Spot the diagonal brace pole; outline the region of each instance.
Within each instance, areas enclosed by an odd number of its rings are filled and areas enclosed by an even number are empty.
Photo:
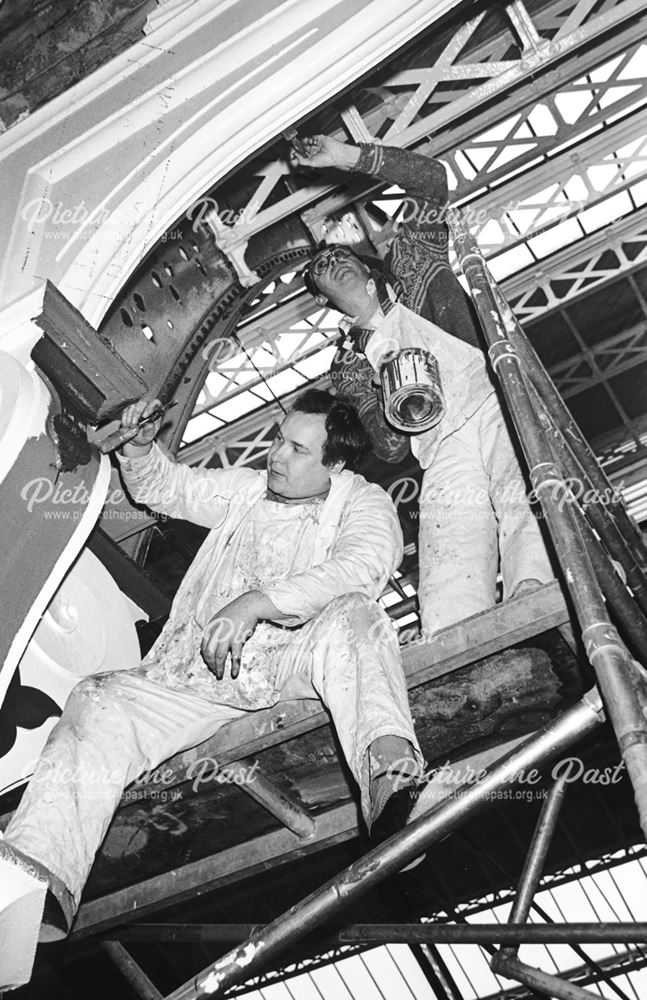
[[[556,825],[566,789],[566,780],[563,776],[554,783],[542,808],[519,882],[518,891],[507,923],[525,923],[528,918],[534,896],[537,890],[544,866],[546,856]]]
[[[507,959],[501,972],[507,977],[514,979],[529,987],[557,1000],[594,1000],[599,1000],[599,993],[593,993],[559,977],[541,970],[533,968],[512,955]]]
[[[538,887],[543,870],[546,856],[556,825],[566,789],[566,780],[561,778],[554,783],[542,808],[522,872],[516,897],[509,917],[508,924],[526,923],[535,893]],[[518,943],[512,946],[502,947],[492,958],[490,964],[494,973],[523,982],[518,973],[527,977],[529,968],[518,960]],[[570,989],[573,985],[558,977],[559,984],[552,983],[553,994],[558,997],[571,997],[575,1000],[592,995],[577,987]],[[536,979],[534,985],[540,988],[540,984]],[[531,984],[526,977],[526,986]]]
[[[492,289],[509,338],[537,397],[554,427],[553,439],[560,438],[560,449],[569,451],[583,479],[586,489],[605,502],[592,502],[588,508],[596,529],[607,545],[613,557],[622,563],[627,575],[627,580],[643,609],[647,611],[647,547],[640,531],[629,514],[621,496],[612,486],[528,338],[522,326],[499,288],[495,285]]]
[[[568,478],[557,464],[538,415],[520,358],[507,334],[500,306],[501,294],[488,272],[485,261],[459,212],[451,213],[455,248],[472,294],[489,349],[489,356],[499,381],[528,463],[531,481],[541,504],[562,570],[575,608],[588,658],[593,667],[632,784],[641,827],[647,838],[647,722],[638,697],[633,661],[610,619],[602,592],[573,509],[576,498],[572,494]]]
[[[135,961],[126,948],[118,941],[105,941],[100,943],[100,947],[113,961],[140,1000],[164,1000],[163,994],[159,992],[152,982]]]
[[[223,956],[169,996],[166,1000],[190,1000],[208,996],[221,997],[232,986],[249,978],[268,963],[271,958],[319,925],[378,883],[396,872],[486,806],[494,793],[514,783],[519,774],[543,765],[596,727],[602,719],[600,696],[593,690],[559,718],[519,745],[490,767],[476,783],[459,786],[456,795],[426,813],[377,848],[371,851],[267,926],[257,931],[244,943]]]

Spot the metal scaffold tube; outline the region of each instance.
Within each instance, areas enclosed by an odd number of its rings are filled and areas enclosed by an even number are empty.
[[[410,944],[469,944],[513,946],[523,944],[593,944],[600,943],[647,944],[647,923],[602,923],[598,922],[562,923],[451,924],[429,922],[424,923],[398,924],[354,924],[343,926],[320,925],[316,939],[316,948],[355,944],[405,943]],[[216,944],[240,943],[261,930],[261,925],[247,924],[136,924],[131,927],[121,927],[109,933],[121,942]]]
[[[114,941],[106,941],[101,943],[101,948],[109,956],[120,971],[134,992],[140,1000],[164,1000],[163,995],[158,990],[121,943]]]
[[[591,527],[579,505],[572,502],[571,511],[580,531],[595,574],[600,583],[601,590],[621,628],[623,635],[630,645],[636,656],[647,662],[647,619],[634,601],[624,582],[611,562],[599,539]]]
[[[505,973],[506,977],[515,979],[534,990],[538,990],[547,997],[553,997],[557,1000],[592,1000],[599,997],[599,993],[593,993],[547,972],[531,967],[512,955],[505,964]]]
[[[597,494],[608,499],[603,508],[613,525],[616,537],[623,546],[625,554],[635,569],[634,582],[647,589],[647,545],[639,529],[628,513],[622,498],[612,486],[547,371],[540,360],[521,325],[500,289],[490,278],[492,291],[508,335],[534,387],[543,407],[553,422],[555,430],[561,433],[581,471]]]
[[[540,501],[566,583],[573,601],[587,655],[593,667],[632,784],[641,826],[647,837],[647,723],[637,693],[632,659],[609,617],[601,588],[573,507],[576,498],[571,493],[568,473],[556,462],[543,426],[533,403],[530,381],[515,345],[525,335],[518,330],[514,345],[509,338],[501,312],[502,296],[490,276],[484,259],[459,212],[453,212],[452,219],[455,248],[474,300],[489,349],[488,353],[516,428],[529,467],[531,483]]]
[[[600,700],[596,691],[590,691],[574,706],[490,767],[476,783],[459,786],[452,797],[421,816],[377,848],[368,853],[329,882],[265,927],[258,930],[243,944],[228,953],[169,996],[166,1000],[193,1000],[198,997],[223,995],[230,987],[249,978],[279,952],[307,934],[384,879],[402,868],[487,805],[494,794],[513,783],[519,775],[541,766],[597,727],[602,717]]]
[[[620,533],[616,517],[610,510],[609,492],[602,494],[595,488],[577,460],[562,432],[555,426],[534,383],[530,382],[533,396],[552,451],[559,463],[567,466],[576,461],[579,481],[574,484],[578,489],[579,495],[583,500],[581,507],[606,548],[609,555],[621,568],[636,605],[642,616],[647,622],[647,580],[635,557],[635,552]]]
[[[493,286],[492,290],[503,321],[506,333],[523,365],[544,432],[553,451],[561,463],[574,470],[572,477],[588,517],[613,558],[621,565],[634,598],[643,613],[647,615],[647,550],[641,533],[629,515],[621,496],[613,487],[602,470],[513,312],[497,286]]]
[[[527,920],[535,893],[542,873],[546,856],[556,825],[566,789],[566,780],[562,777],[554,783],[542,808],[519,882],[518,890],[509,917],[509,923],[523,923]]]
[[[519,882],[518,890],[510,914],[508,924],[526,923],[535,893],[539,884],[546,856],[557,822],[566,789],[566,783],[563,777],[554,783],[542,808]],[[517,960],[518,944],[502,947],[491,959],[490,964],[493,971],[509,978],[514,978],[513,968]]]

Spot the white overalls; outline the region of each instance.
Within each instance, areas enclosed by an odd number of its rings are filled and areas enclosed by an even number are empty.
[[[266,500],[266,475],[252,470],[196,470],[171,462],[156,445],[147,457],[122,461],[125,481],[134,499],[158,511],[212,528],[180,586],[163,633],[138,668],[86,678],[75,688],[45,748],[21,803],[6,832],[6,840],[61,878],[77,906],[93,860],[126,785],[167,758],[208,738],[223,724],[249,711],[274,705],[281,698],[319,698],[330,712],[343,752],[360,787],[365,819],[369,816],[367,749],[380,736],[398,736],[409,741],[423,764],[411,718],[397,637],[389,620],[375,602],[402,557],[402,535],[393,504],[382,489],[347,471],[334,476],[326,500],[290,506]],[[289,620],[260,623],[244,647],[239,678],[216,680],[199,655],[203,628],[219,608],[249,589],[261,589]]]

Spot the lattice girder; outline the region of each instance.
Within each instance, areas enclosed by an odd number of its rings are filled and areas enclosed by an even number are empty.
[[[305,294],[296,302],[292,301],[240,333],[238,338],[244,350],[230,338],[210,341],[204,352],[209,371],[193,413],[196,416],[251,389],[268,384],[272,387],[272,380],[287,369],[318,355],[327,347],[332,347],[338,338],[338,313],[330,309],[318,309],[313,312],[312,300]],[[271,394],[263,393],[262,398],[271,399]]]
[[[570,50],[640,12],[642,6],[626,0],[595,16],[586,16],[582,5],[570,5],[572,15],[578,10],[571,33],[559,33],[559,44],[553,42],[539,47],[536,59],[518,58],[512,68],[502,69],[501,75],[492,74],[497,55],[516,44],[511,24],[505,40],[497,36],[479,48],[473,77],[463,69],[459,71],[465,84],[459,91],[443,92],[443,107],[405,130],[388,134],[388,141],[398,145],[414,145],[433,136],[432,153],[453,159],[452,169],[459,180],[460,197],[477,188],[466,175],[466,162],[460,167],[458,160],[477,144],[481,158],[486,144],[492,151],[484,160],[488,183],[531,161],[598,124],[611,104],[613,113],[619,113],[645,98],[644,81],[638,81],[636,67],[640,54],[634,39],[645,35],[645,20],[600,47],[595,58],[589,53],[579,57],[570,83],[562,83],[569,72],[562,64],[558,74],[532,79],[526,93],[516,91],[511,105],[499,103],[497,108],[504,123],[509,108],[519,120],[510,129],[510,137],[493,141],[486,138],[492,127],[492,109],[477,117],[478,106],[491,100],[496,93],[533,78],[537,71],[568,55]],[[281,198],[268,184],[262,190],[265,197],[273,196],[271,205],[267,208],[256,192],[240,212],[240,221],[233,226],[227,242],[230,247],[292,213],[303,209],[334,190],[329,184],[301,178],[299,189]],[[522,143],[524,128],[530,120],[538,121],[539,99],[565,86],[561,103],[569,93],[586,91],[587,98],[576,121],[568,121],[558,106],[546,107],[544,120],[557,122],[557,132],[551,136],[551,128],[545,125],[545,134],[531,135]],[[582,76],[582,71],[616,55],[624,42],[628,49],[608,70],[608,76],[589,84]],[[402,105],[402,96],[391,90],[391,80],[381,81],[376,89],[369,78],[366,89],[380,95],[383,110]],[[379,109],[374,109],[362,123],[364,130],[385,140]],[[282,168],[252,166],[245,177],[258,172],[282,181],[287,168],[284,162]],[[407,100],[420,112],[418,89],[414,81]],[[457,32],[467,41],[479,25],[471,22]],[[432,73],[433,66],[407,72]],[[556,5],[568,21],[564,3]],[[521,4],[511,4],[505,10],[521,8]],[[485,128],[485,138],[479,136],[479,128]],[[555,33],[554,18],[548,31]],[[463,110],[470,116],[461,123]],[[478,83],[485,75],[488,79],[487,84]],[[356,95],[350,94],[349,102],[356,101]],[[394,79],[403,79],[397,72]]]
[[[573,174],[572,152],[557,153],[544,168],[535,167],[484,197],[474,197],[485,178],[490,182],[600,125],[608,114],[626,115],[632,105],[647,98],[647,84],[635,71],[647,23],[636,3],[576,4],[561,1],[544,6],[510,3],[503,9],[508,26],[487,38],[481,16],[456,32],[436,77],[445,76],[422,103],[415,95],[429,66],[402,68],[378,83],[382,104],[369,113],[374,131],[393,112],[402,127],[394,141],[408,141],[423,122],[446,123],[442,133],[434,138],[433,152],[441,152],[458,180],[454,195],[473,199],[474,211],[484,207],[487,213],[497,201],[525,198],[531,217],[527,234],[545,227],[551,209],[532,201],[532,194],[548,181],[556,187],[551,206],[562,212],[565,188]],[[181,427],[190,411],[198,418],[254,388],[262,412],[235,422],[231,436],[224,417],[211,420],[215,438],[184,447],[182,460],[228,464],[257,463],[264,458],[275,417],[262,404],[271,398],[262,381],[304,361],[315,361],[324,341],[316,345],[309,329],[323,334],[328,345],[336,338],[335,317],[308,318],[309,300],[301,294],[299,267],[316,232],[312,217],[304,227],[295,211],[329,189],[288,174],[282,145],[277,159],[265,157],[240,171],[240,186],[255,211],[246,213],[247,204],[237,204],[238,225],[218,228],[219,253],[244,239],[248,244],[247,263],[262,279],[254,288],[243,290],[229,267],[231,296],[214,324],[206,301],[201,323],[183,335],[184,348],[168,384],[176,384],[185,404],[174,412],[168,443],[178,445]],[[594,235],[582,238],[582,253],[574,265],[572,250],[550,257],[550,267],[541,263],[503,284],[519,316],[527,323],[643,261],[645,233],[635,233],[634,221],[604,246]],[[604,164],[609,141],[638,139],[640,144],[612,165],[612,175],[599,185],[585,177],[586,196],[593,202],[628,186],[627,170],[644,171],[644,134],[636,114],[618,120],[603,136],[594,134],[577,148],[578,169],[589,170]],[[208,351],[215,340],[227,341],[238,319],[238,334],[261,371],[256,373],[240,353],[229,353],[214,377],[210,377]],[[375,184],[365,179],[333,195],[338,210]],[[560,95],[582,94],[575,121],[565,113]],[[576,367],[568,375],[567,393],[590,384]],[[470,66],[478,72],[480,63],[489,67],[489,90],[466,70]],[[354,106],[345,116],[346,125],[358,129],[366,121]],[[511,221],[505,238],[495,249],[512,246],[520,237]],[[574,47],[592,41],[604,31],[608,36],[574,58]],[[460,104],[468,96],[472,102],[469,121],[459,118]],[[371,234],[377,244],[388,237],[389,224]],[[322,217],[329,207],[326,200],[317,204],[311,215]],[[470,177],[466,162],[479,156],[478,170]],[[360,92],[376,91],[370,77]],[[500,95],[495,108],[486,106],[494,94]],[[357,204],[357,218],[365,220],[363,205]],[[463,131],[461,141],[449,149],[450,141]],[[412,103],[403,117],[404,94]],[[513,94],[511,81],[526,88]],[[297,185],[297,190],[284,197],[279,193]],[[207,217],[203,235],[212,238]],[[147,319],[130,310],[143,327]],[[439,104],[427,115],[432,100]],[[268,223],[286,219],[267,230]]]
[[[598,343],[582,354],[554,366],[551,372],[553,379],[559,387],[560,394],[566,399],[585,391],[595,385],[601,384],[613,376],[632,369],[647,361],[647,316],[644,321],[621,333]]]
[[[628,121],[620,123],[578,145],[577,151],[565,151],[529,173],[511,181],[486,196],[471,201],[466,211],[472,232],[477,236],[482,251],[487,257],[506,248],[513,247],[561,222],[574,216],[586,217],[586,210],[613,195],[624,191],[647,174],[647,129],[641,116],[632,116]],[[626,212],[632,207],[628,198]]]
[[[552,311],[585,295],[595,288],[599,288],[625,274],[629,274],[647,261],[647,209],[643,208],[600,232],[593,234],[578,244],[578,253],[571,247],[503,282],[502,287],[515,313],[524,325],[544,317]]]

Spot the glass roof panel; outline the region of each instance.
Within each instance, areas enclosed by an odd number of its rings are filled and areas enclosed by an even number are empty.
[[[633,207],[628,192],[624,191],[582,211],[579,216],[579,221],[587,233],[592,232],[612,222],[631,211]]]
[[[217,405],[211,412],[220,418],[223,422],[228,423],[236,420],[262,404],[263,400],[257,395],[251,392],[247,392]]]
[[[630,58],[624,67],[620,72],[619,76],[623,79],[630,78],[643,78],[645,69],[645,59],[647,56],[647,43],[643,43]]]
[[[558,126],[554,116],[551,110],[547,105],[540,103],[533,108],[528,118],[528,121],[536,133],[540,135],[555,135],[558,130]]]
[[[564,248],[571,243],[582,237],[582,229],[576,219],[569,219],[536,236],[531,237],[528,241],[528,245],[534,255],[540,258],[545,257]]]
[[[192,417],[189,421],[185,430],[183,440],[187,443],[194,441],[206,435],[223,426],[223,421],[216,418],[213,414],[208,413],[205,413]]]
[[[303,359],[295,364],[295,369],[302,374],[308,379],[314,378],[328,371],[336,351],[336,346],[330,346],[307,358]]]
[[[579,92],[573,92],[572,90],[568,92],[559,92],[555,94],[555,103],[558,110],[566,123],[570,124],[574,124],[582,115],[591,102],[592,94],[592,90],[583,90]]]
[[[522,244],[502,253],[493,258],[488,262],[490,270],[495,280],[500,281],[506,277],[517,272],[525,267],[534,263],[536,260],[526,245]]]
[[[488,162],[496,152],[497,147],[479,146],[466,146],[464,151],[465,155],[469,160],[470,165],[476,166],[477,171],[482,169]]]
[[[592,82],[603,82],[609,79],[622,61],[624,55],[620,54],[590,71],[589,76]]]
[[[287,369],[266,380],[266,383],[277,397],[292,391],[305,382],[305,378],[293,369]]]

